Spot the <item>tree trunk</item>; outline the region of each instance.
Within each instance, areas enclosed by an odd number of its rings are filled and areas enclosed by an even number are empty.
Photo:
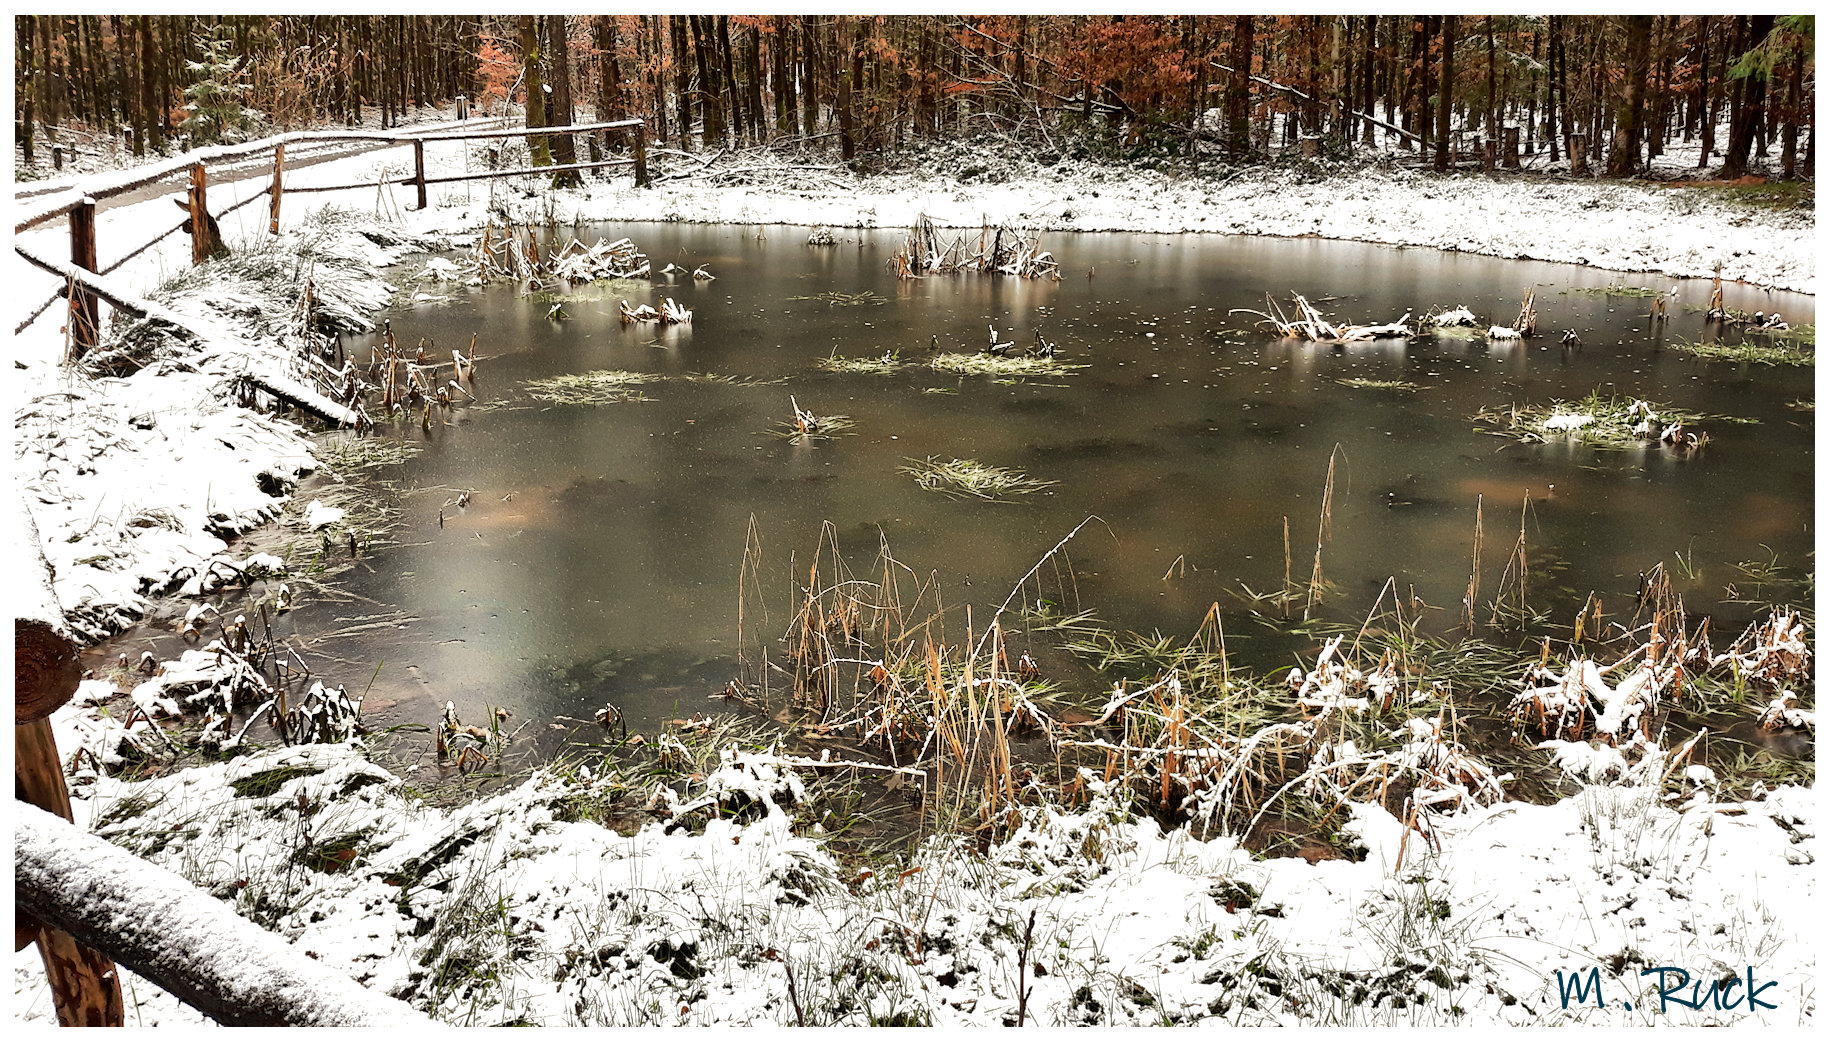
[[[1254,20],[1252,15],[1236,15],[1233,19],[1233,33],[1228,62],[1233,70],[1226,90],[1226,116],[1227,154],[1230,161],[1245,162],[1251,156],[1250,124],[1250,73],[1254,43]]]
[[[841,158],[849,164],[855,157],[855,116],[853,106],[853,62],[846,60],[846,42],[849,17],[840,15],[834,36],[842,49],[836,60],[837,82],[837,99],[836,103],[840,125]]]
[[[1798,132],[1803,110],[1802,86],[1805,57],[1802,42],[1794,46],[1790,67],[1789,87],[1785,113],[1782,152],[1782,178],[1789,181],[1795,178],[1797,170],[1797,150]]]
[[[687,35],[685,19],[691,16],[677,15],[668,15],[672,67],[675,75],[675,111],[682,151],[692,151],[692,114],[690,84],[691,73],[687,55]]]
[[[712,15],[691,15],[689,20],[695,64],[698,77],[698,93],[702,123],[702,143],[705,148],[722,147],[726,144],[724,114],[719,89],[719,78],[715,72],[716,60],[712,53],[716,45],[712,41]]]
[[[652,128],[644,127],[644,136],[650,140],[665,142],[669,133],[663,58],[665,51],[661,41],[660,16],[640,16],[637,27],[638,59],[644,75],[653,123]]]
[[[763,102],[763,84],[765,76],[765,67],[761,47],[761,27],[752,23],[744,34],[744,44],[746,79],[746,103],[750,116],[750,123],[756,143],[762,143],[769,138],[768,119]]]
[[[596,55],[596,74],[597,78],[594,115],[597,121],[604,122],[622,118],[620,103],[620,78],[616,70],[616,32],[614,15],[595,15],[591,17],[592,45]]]
[[[570,55],[566,15],[547,15],[548,48],[552,66],[552,93],[548,116],[548,125],[571,125],[575,119],[571,86]],[[574,136],[569,133],[553,136],[551,143],[553,159],[557,165],[572,165],[578,162]],[[580,171],[568,170],[554,174],[554,187],[575,187],[581,184]]]
[[[1365,50],[1361,73],[1361,102],[1363,107],[1360,111],[1370,114],[1374,107],[1375,48],[1377,40],[1378,15],[1366,15],[1364,24]],[[1370,147],[1375,144],[1375,128],[1373,122],[1365,121],[1363,133],[1363,144]]]
[[[730,131],[730,138],[733,144],[743,144],[745,132],[744,105],[736,80],[728,26],[729,15],[708,16],[708,28],[713,31],[708,41],[714,60],[714,79],[719,85],[719,92],[723,102],[722,106]]]
[[[1456,38],[1457,15],[1442,15],[1441,42],[1441,75],[1439,81],[1437,115],[1437,138],[1434,165],[1435,172],[1447,172],[1450,164],[1450,133],[1454,76],[1454,54]]]
[[[518,17],[519,43],[523,65],[523,80],[525,95],[526,125],[531,128],[547,126],[546,95],[541,68],[541,38],[536,15],[523,15]],[[533,135],[528,140],[533,164],[539,166],[552,165],[552,159],[548,141],[545,135]]]
[[[794,86],[791,29],[792,25],[787,16],[777,15],[773,17],[773,31],[770,41],[773,70],[772,81],[776,120],[777,135],[793,135],[796,129],[796,115],[798,108]]]
[[[801,92],[803,104],[803,135],[810,138],[817,133],[819,110],[818,88],[819,84],[820,51],[816,16],[804,15],[800,19],[800,36],[802,48],[801,71]]]
[[[1562,33],[1562,16],[1550,16],[1551,34],[1550,48],[1553,56],[1553,83],[1557,105],[1547,105],[1551,110],[1548,129],[1552,163],[1558,161],[1560,144],[1564,141],[1570,127],[1570,113],[1567,80],[1565,45]],[[1561,111],[1564,132],[1559,134],[1557,123],[1558,107]]]
[[[34,81],[35,57],[35,23],[37,15],[20,15],[16,22],[15,49],[15,78],[16,104],[19,114],[16,132],[23,150],[24,159],[29,166],[34,160],[34,144],[35,122],[34,99],[36,92]],[[140,16],[141,23],[145,22],[145,16]]]
[[[1766,81],[1765,74],[1756,68],[1744,78],[1731,115],[1730,137],[1725,155],[1722,175],[1726,180],[1745,176],[1751,149],[1763,116]],[[1774,15],[1752,15],[1750,19],[1746,45],[1740,49],[1743,54],[1760,45],[1771,31],[1775,20]]]
[[[1492,15],[1485,15],[1484,21],[1487,49],[1487,94],[1485,110],[1485,121],[1486,135],[1489,140],[1498,140],[1500,136],[1498,123],[1497,96],[1497,69],[1495,36]]]
[[[1606,172],[1609,177],[1630,177],[1638,170],[1644,125],[1650,37],[1654,16],[1646,15],[1624,16],[1627,35],[1624,71],[1624,87],[1621,102],[1616,108],[1615,131],[1607,162]]]

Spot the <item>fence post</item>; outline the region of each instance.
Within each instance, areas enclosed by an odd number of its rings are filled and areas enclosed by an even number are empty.
[[[634,145],[633,150],[635,182],[637,187],[645,187],[651,184],[647,165],[646,140],[646,127],[645,122],[640,122],[636,128],[633,135]]]
[[[413,144],[415,168],[415,183],[417,194],[417,209],[422,210],[427,208],[428,203],[423,140],[415,140]]]
[[[69,288],[69,319],[73,360],[81,357],[99,343],[99,301],[92,292],[73,282]],[[74,266],[93,272],[98,270],[95,215],[96,203],[92,197],[86,197],[68,213],[71,237],[71,261]]]
[[[204,263],[211,255],[212,245],[210,231],[211,219],[208,213],[206,198],[207,175],[202,163],[194,163],[191,169],[191,184],[189,194],[189,206],[194,265]]]
[[[284,153],[284,142],[275,145],[272,185],[270,189],[270,234],[275,235],[279,234],[279,226],[281,206],[282,186],[281,178]]]
[[[20,531],[11,562],[22,589],[15,620],[15,796],[69,820],[72,815],[61,763],[48,717],[74,694],[80,680],[80,661],[57,604],[34,522],[22,503],[15,499]],[[37,941],[60,1023],[66,1026],[121,1026],[124,1022],[122,996],[114,963],[106,956],[76,941],[71,934],[16,917],[16,950]]]

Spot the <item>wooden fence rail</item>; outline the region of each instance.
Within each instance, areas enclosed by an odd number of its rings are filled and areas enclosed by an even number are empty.
[[[75,826],[49,716],[70,700],[79,685],[81,664],[57,597],[33,519],[23,499],[12,499],[13,542],[6,558],[15,586],[15,950],[35,943],[40,951],[59,1023],[65,1026],[122,1026],[125,1013],[116,965],[124,965],[220,1023],[234,1025],[431,1025],[423,1015],[397,1000],[373,992],[235,914],[228,906],[180,877]]]
[[[90,281],[70,274],[71,269],[106,275],[174,233],[190,229],[193,263],[203,263],[214,251],[213,232],[216,220],[261,198],[269,199],[269,232],[277,235],[283,195],[365,188],[370,185],[286,186],[283,181],[287,145],[370,141],[382,146],[412,146],[414,177],[401,183],[414,186],[418,209],[427,207],[429,185],[493,178],[551,174],[632,165],[637,186],[649,184],[644,120],[634,119],[563,126],[396,134],[367,132],[293,132],[245,144],[197,149],[149,167],[94,178],[83,185],[29,205],[15,220],[15,236],[63,216],[69,220],[72,238],[70,266],[47,264],[44,258],[15,244],[15,251],[34,265],[66,279],[65,285],[17,324],[16,336],[63,297],[69,297],[72,357],[80,357],[99,343],[99,311]],[[425,142],[542,137],[581,133],[618,133],[631,130],[631,158],[434,177],[426,175],[424,152]],[[189,174],[187,219],[98,269],[94,213],[97,203],[181,174]],[[272,182],[261,191],[214,214],[207,207],[208,166],[271,150]]]
[[[41,809],[19,804],[15,829],[15,898],[17,911],[122,964],[221,1024],[233,1026],[410,1027],[425,1031],[435,1026],[427,1017],[400,1001],[362,987],[344,973],[308,957],[279,937],[238,916],[226,905],[173,872],[150,863]]]

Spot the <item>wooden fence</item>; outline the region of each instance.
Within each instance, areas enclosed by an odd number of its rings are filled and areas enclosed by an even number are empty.
[[[389,1024],[431,1026],[424,1016],[403,1003],[364,988],[337,969],[309,958],[276,935],[264,931],[188,881],[76,827],[49,717],[72,697],[81,679],[76,644],[64,621],[32,517],[23,500],[13,498],[15,538],[5,559],[15,584],[15,950],[35,943],[39,948],[59,1022],[65,1026],[122,1026],[125,1008],[116,964],[125,966],[222,1024],[341,1026]]]
[[[398,184],[414,187],[417,209],[428,206],[428,186],[481,179],[551,174],[621,166],[631,166],[637,186],[649,184],[644,120],[633,119],[552,127],[523,127],[494,130],[445,130],[416,134],[360,132],[294,132],[244,144],[198,149],[155,165],[92,178],[85,184],[24,205],[16,219],[14,236],[63,217],[69,222],[71,248],[67,266],[15,243],[15,251],[30,263],[65,280],[65,285],[16,325],[16,336],[60,299],[69,298],[72,356],[79,357],[99,342],[99,300],[104,300],[141,318],[144,312],[91,276],[109,274],[164,239],[187,230],[192,240],[192,263],[200,263],[213,253],[216,220],[266,197],[269,201],[269,232],[277,235],[282,200],[285,195],[372,187],[372,183],[296,186],[283,185],[287,145],[345,142],[373,142],[378,147],[412,147],[414,176]],[[630,155],[625,158],[428,177],[425,162],[425,143],[603,133],[606,138],[632,129]],[[185,218],[104,267],[99,267],[96,234],[96,203],[188,172],[189,180]],[[263,191],[214,213],[207,207],[208,166],[271,152],[272,179]]]

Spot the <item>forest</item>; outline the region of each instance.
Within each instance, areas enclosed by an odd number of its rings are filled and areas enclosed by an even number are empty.
[[[642,117],[654,139],[688,150],[817,144],[862,167],[914,140],[971,133],[1011,134],[1054,149],[1063,133],[1099,143],[1118,158],[1217,156],[1236,164],[1286,151],[1337,156],[1359,143],[1392,145],[1441,170],[1459,160],[1512,164],[1519,150],[1569,161],[1573,174],[1643,175],[1665,149],[1696,149],[1695,167],[1731,180],[1757,170],[1791,180],[1814,172],[1814,17],[1807,15],[1330,15],[1326,16],[922,15],[257,15],[20,15],[15,17],[16,141],[28,165],[45,141],[116,139],[135,156],[274,130],[378,120],[385,129],[460,96],[486,114],[523,104],[530,125],[559,125],[583,108],[599,120]],[[555,136],[535,161],[571,162],[572,139]]]

